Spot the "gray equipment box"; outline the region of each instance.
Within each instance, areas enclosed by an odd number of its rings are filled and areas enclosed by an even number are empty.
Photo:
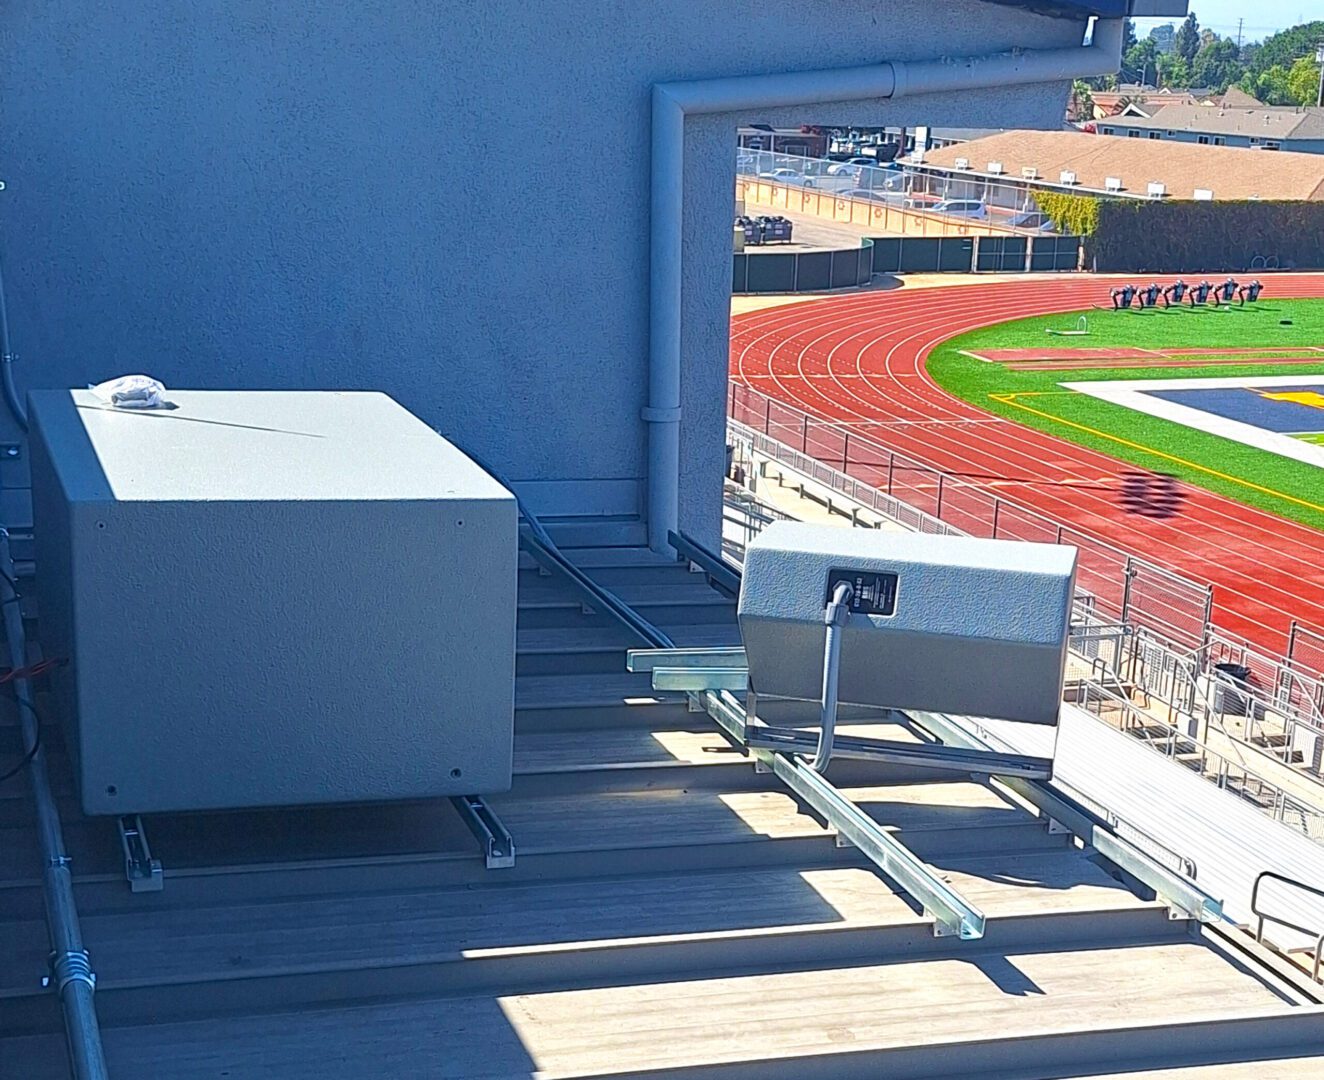
[[[506,790],[511,785],[518,517],[512,494],[391,398],[379,393],[170,391],[173,410],[136,412],[112,408],[87,391],[41,391],[30,396],[33,487],[41,638],[47,655],[70,660],[56,675],[56,690],[84,810],[93,815],[425,798]]]
[[[839,581],[850,581],[854,594],[841,636],[840,701],[1056,725],[1060,706],[1076,561],[1073,547],[891,532],[775,522],[748,546],[739,603],[739,620],[748,658],[751,688],[761,694],[815,701],[822,692],[824,664],[824,610]]]

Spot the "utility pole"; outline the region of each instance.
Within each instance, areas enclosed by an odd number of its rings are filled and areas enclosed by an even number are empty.
[[[1321,66],[1319,89],[1317,100],[1317,107],[1324,106],[1324,42],[1317,47],[1316,60]]]
[[[1237,45],[1239,52],[1241,50],[1243,42],[1243,38],[1244,16],[1243,18],[1239,18],[1238,23]]]

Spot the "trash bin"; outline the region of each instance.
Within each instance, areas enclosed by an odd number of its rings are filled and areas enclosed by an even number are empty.
[[[1248,716],[1249,704],[1247,694],[1243,692],[1249,690],[1250,669],[1246,665],[1224,662],[1214,664],[1214,669],[1224,677],[1215,681],[1213,689],[1213,703],[1215,710],[1225,715],[1240,716]],[[1229,680],[1236,687],[1228,685]]]

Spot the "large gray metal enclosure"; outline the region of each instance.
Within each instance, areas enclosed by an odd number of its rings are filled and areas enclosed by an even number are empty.
[[[837,583],[850,583],[854,592],[842,632],[841,701],[1008,719],[1053,725],[1058,721],[1076,562],[1074,547],[877,531],[781,522],[768,527],[747,549],[738,616],[750,666],[750,686],[761,694],[816,700],[823,685],[823,612]]]
[[[31,394],[42,641],[48,655],[69,659],[55,679],[84,811],[103,814],[400,799],[505,790],[511,780],[517,510],[512,496],[450,444],[385,395],[366,393],[172,391],[173,411],[130,412],[109,407],[88,391],[50,391]]]

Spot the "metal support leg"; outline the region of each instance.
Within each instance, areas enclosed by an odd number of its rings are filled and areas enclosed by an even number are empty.
[[[117,819],[122,850],[124,856],[125,876],[133,892],[154,892],[163,890],[163,874],[161,862],[152,857],[142,821],[139,815],[126,815]]]
[[[509,868],[515,865],[515,845],[511,835],[491,808],[480,795],[451,797],[451,803],[482,848],[487,869]]]

